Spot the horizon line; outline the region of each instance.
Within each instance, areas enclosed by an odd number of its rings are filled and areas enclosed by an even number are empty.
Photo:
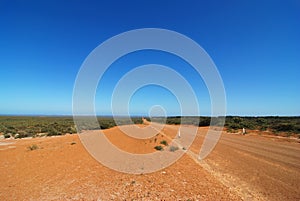
[[[245,115],[231,114],[227,114],[225,116],[221,116],[201,115],[179,115],[159,116],[153,116],[153,118],[170,117],[300,117],[300,113],[299,115]],[[69,114],[1,114],[0,112],[0,117],[7,116],[31,117],[71,117],[75,116],[75,115]],[[96,115],[96,117],[140,117],[150,117],[147,115],[109,115],[103,114],[105,115]],[[86,114],[82,114],[84,115],[76,115],[77,117],[90,117],[95,115]]]

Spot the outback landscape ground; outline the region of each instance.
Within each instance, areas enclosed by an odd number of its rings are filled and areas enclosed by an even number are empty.
[[[0,144],[0,200],[300,200],[300,144],[298,139],[260,135],[250,132],[246,135],[223,133],[217,145],[208,157],[203,160],[199,161],[197,157],[208,127],[199,128],[192,146],[184,153],[183,157],[170,166],[156,172],[144,174],[129,174],[117,172],[102,165],[89,154],[82,144],[78,134],[48,137],[16,139],[1,139]],[[132,153],[147,153],[156,152],[155,146],[162,146],[165,151],[169,151],[167,146],[160,143],[165,140],[169,144],[171,139],[176,138],[179,127],[178,125],[166,125],[158,135],[148,139],[135,139],[124,134],[117,126],[103,131],[110,142],[124,151]],[[138,125],[142,127],[146,125]]]

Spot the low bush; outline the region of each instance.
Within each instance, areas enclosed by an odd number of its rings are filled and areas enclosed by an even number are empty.
[[[168,144],[169,143],[165,140],[163,140],[159,143],[164,145],[167,146]]]
[[[163,149],[163,147],[161,146],[155,146],[154,148],[159,151],[162,151]]]
[[[12,136],[9,134],[4,134],[4,138],[10,138]]]

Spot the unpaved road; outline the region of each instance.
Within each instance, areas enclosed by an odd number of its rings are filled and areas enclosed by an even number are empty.
[[[229,181],[234,184],[235,179],[242,185],[242,190],[248,192],[248,195],[255,197],[259,196],[267,199],[268,200],[300,200],[300,157],[299,144],[276,142],[262,138],[257,139],[257,137],[249,136],[245,137],[241,136],[232,136],[224,135],[221,140],[214,153],[207,159],[207,163],[212,167],[214,171],[219,172],[228,176],[228,178],[224,177],[224,179]]]
[[[198,164],[223,184],[231,189],[244,200],[300,200],[300,145],[299,141],[266,136],[261,136],[249,134],[250,135],[226,134],[224,132],[214,150],[205,160],[200,161],[197,159],[199,154],[200,148],[208,128],[200,128],[193,144],[186,153]],[[168,125],[165,129],[166,133],[171,133],[171,130],[178,130],[177,126]]]
[[[300,200],[300,143],[274,138],[268,138],[256,135],[239,135],[223,133],[218,144],[208,157],[201,161],[196,159],[208,128],[200,128],[192,145],[181,158],[172,165],[162,170],[153,173],[134,175],[117,172],[102,165],[89,155],[80,142],[78,135],[68,135],[60,137],[55,137],[13,140],[1,140],[0,147],[0,200],[132,200],[248,200]],[[149,139],[135,139],[123,134],[117,127],[103,131],[109,140],[118,147],[128,152],[135,153],[151,153],[156,151],[152,148],[160,143],[161,139],[169,142],[169,138],[175,138],[179,127],[167,125],[160,134]],[[32,151],[28,150],[28,146],[35,144],[40,148]],[[168,151],[166,146],[164,151]]]
[[[203,167],[225,185],[232,188],[236,192],[245,200],[300,200],[300,143],[296,142],[291,142],[280,139],[263,137],[255,135],[246,135],[246,136],[230,134],[223,134],[220,140],[214,150],[202,163]]]

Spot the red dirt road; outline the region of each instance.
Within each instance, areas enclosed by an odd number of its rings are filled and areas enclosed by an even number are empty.
[[[242,135],[223,134],[219,142],[214,150],[203,162],[203,167],[222,183],[234,190],[239,196],[245,200],[300,200],[300,142],[290,142],[273,138],[268,138],[255,135],[242,136]]]
[[[55,137],[13,140],[0,140],[0,200],[143,200],[300,200],[300,143],[253,135],[243,136],[223,133],[219,142],[211,154],[204,160],[198,161],[197,156],[208,128],[200,128],[193,144],[183,157],[167,168],[153,173],[136,175],[120,173],[103,166],[92,157],[88,153],[82,145],[77,135],[67,135],[60,137]],[[175,137],[178,127],[168,125],[158,136],[147,139],[141,139],[137,140],[125,135],[116,128],[109,129],[104,131],[109,140],[118,147],[132,153],[148,153],[156,151],[152,148],[162,140]],[[34,144],[38,145],[38,149],[30,151],[27,147]],[[166,146],[164,151],[168,151]]]

